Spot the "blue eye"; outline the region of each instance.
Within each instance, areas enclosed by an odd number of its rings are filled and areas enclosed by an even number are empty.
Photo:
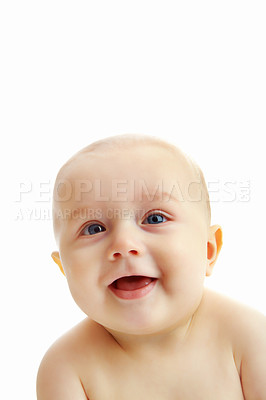
[[[82,230],[81,234],[84,235],[94,235],[101,232],[106,231],[105,227],[97,223],[93,223],[95,224],[88,225]]]
[[[155,213],[150,215],[146,218],[145,219],[143,223],[152,224],[159,224],[167,221],[166,217],[165,217],[162,215],[158,213]]]

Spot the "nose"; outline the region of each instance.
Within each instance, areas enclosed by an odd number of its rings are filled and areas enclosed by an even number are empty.
[[[121,258],[126,258],[134,256],[140,256],[144,254],[145,250],[143,243],[137,239],[133,232],[129,229],[118,232],[114,234],[114,238],[108,250],[108,258],[111,262]]]

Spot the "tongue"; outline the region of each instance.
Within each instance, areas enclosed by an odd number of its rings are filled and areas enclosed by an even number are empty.
[[[149,284],[152,280],[153,279],[148,277],[142,276],[130,276],[128,277],[124,277],[119,279],[114,282],[114,284],[117,289],[129,291],[131,290],[135,290],[143,287]]]

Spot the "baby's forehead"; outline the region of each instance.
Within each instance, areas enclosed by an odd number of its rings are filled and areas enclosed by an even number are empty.
[[[200,198],[199,179],[192,164],[181,151],[159,145],[153,146],[146,143],[141,146],[129,146],[90,148],[83,150],[71,159],[62,169],[55,187],[55,197],[59,206],[63,204],[66,198],[76,203],[87,202],[96,202],[100,203],[103,198],[109,201],[127,201],[131,202],[163,201],[167,199],[183,200]]]
[[[137,138],[132,138],[122,136],[121,140],[117,137],[113,140],[95,143],[83,149],[72,157],[60,170],[55,183],[53,207],[55,211],[63,207],[73,207],[77,205],[72,203],[73,197],[69,198],[71,204],[64,200],[67,196],[68,188],[80,205],[82,199],[92,201],[97,200],[98,204],[105,195],[110,199],[110,190],[113,198],[113,187],[120,193],[114,193],[115,201],[122,200],[125,191],[126,200],[164,200],[169,196],[184,200],[206,200],[208,196],[204,183],[204,177],[195,163],[178,148],[160,140]],[[210,212],[208,208],[207,213],[208,219]]]
[[[61,169],[58,175],[59,178],[78,179],[86,176],[108,173],[110,169],[112,173],[122,176],[133,176],[135,171],[141,170],[142,174],[148,179],[152,179],[155,174],[163,175],[163,172],[175,173],[177,177],[185,179],[193,179],[199,176],[198,172],[191,160],[179,149],[167,143],[158,141],[148,141],[139,143],[135,141],[128,140],[113,146],[102,144],[95,146],[94,144],[87,147],[72,157]]]

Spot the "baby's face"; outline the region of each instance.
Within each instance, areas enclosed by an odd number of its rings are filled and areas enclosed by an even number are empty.
[[[60,256],[72,296],[80,308],[91,318],[107,328],[125,333],[148,334],[164,331],[189,320],[199,304],[202,297],[204,280],[207,268],[207,246],[209,229],[200,199],[200,186],[191,167],[183,157],[180,158],[163,148],[145,146],[121,151],[96,151],[76,159],[65,171],[55,199],[55,213],[59,213],[55,224]]]

